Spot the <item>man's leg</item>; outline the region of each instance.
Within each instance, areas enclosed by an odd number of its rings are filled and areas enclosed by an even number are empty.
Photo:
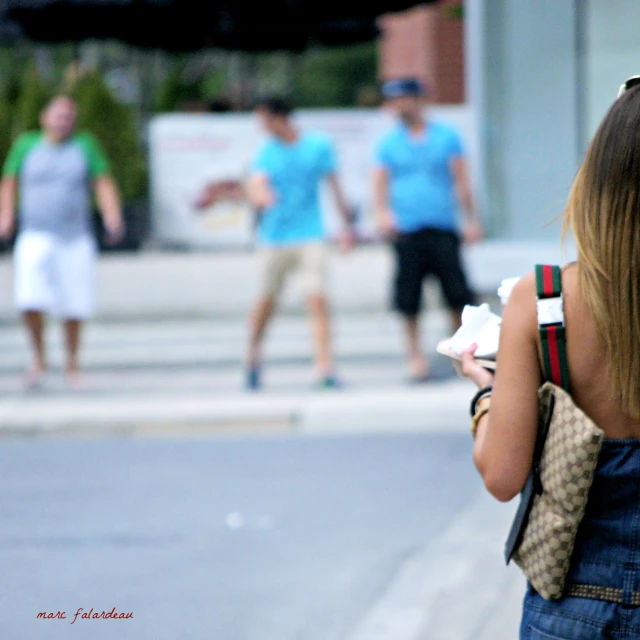
[[[394,245],[396,260],[396,272],[393,291],[393,298],[394,308],[401,314],[405,336],[410,378],[417,381],[425,379],[429,372],[429,364],[422,350],[419,320],[419,314],[422,298],[423,279],[425,275],[425,264],[420,236],[412,234],[407,234],[395,240]]]
[[[285,248],[266,248],[261,251],[260,258],[260,293],[259,298],[250,315],[249,322],[249,341],[246,359],[247,374],[246,385],[250,390],[257,390],[261,387],[260,368],[262,355],[261,351],[263,339],[270,319],[275,309],[278,295],[283,285],[287,273],[291,266],[292,260],[292,254],[290,250]]]
[[[82,390],[86,385],[80,374],[79,356],[81,333],[84,322],[92,316],[95,309],[96,289],[97,249],[93,237],[88,235],[59,241],[56,247],[57,299],[56,304],[58,316],[62,318],[65,341],[65,374],[68,385],[75,390]]]
[[[30,381],[37,382],[37,378],[45,372],[46,368],[46,359],[44,341],[44,329],[45,325],[43,312],[38,311],[25,311],[23,314],[23,319],[33,351],[33,360],[28,374]]]
[[[469,287],[460,252],[460,242],[456,234],[448,232],[440,232],[440,240],[432,247],[433,263],[433,270],[441,284],[442,290],[450,310],[451,326],[452,333],[458,330],[462,322],[462,310],[466,304],[476,304],[476,297],[473,291]]]
[[[298,251],[300,266],[300,275],[303,289],[307,292],[308,307],[311,323],[313,345],[315,357],[315,370],[321,384],[328,387],[335,387],[338,383],[334,374],[334,366],[331,342],[331,326],[330,309],[326,293],[326,268],[327,256],[325,246],[319,242],[301,246]]]
[[[82,320],[72,319],[66,319],[63,324],[64,329],[66,354],[65,352],[65,374],[70,378],[76,378],[79,374],[79,365],[78,356],[82,324]]]
[[[332,375],[334,367],[331,346],[331,328],[329,306],[326,298],[324,294],[311,294],[308,299],[308,306],[310,314],[315,355],[315,369],[320,379],[326,379]]]
[[[273,313],[275,306],[275,300],[274,296],[269,295],[261,297],[254,307],[250,317],[249,336],[249,345],[247,357],[247,366],[252,369],[259,367],[261,360],[261,350],[262,342],[269,320]]]
[[[409,365],[409,370],[411,378],[417,380],[425,378],[429,372],[429,365],[427,359],[424,355],[422,349],[420,327],[418,314],[411,316],[403,316],[405,330],[407,354]]]
[[[53,304],[52,259],[54,248],[54,241],[51,235],[26,231],[19,234],[14,248],[14,283],[16,303],[22,314],[23,321],[32,351],[32,360],[27,373],[26,383],[28,387],[38,386],[46,369],[45,338],[45,313],[51,310]]]
[[[462,307],[457,307],[450,309],[451,327],[451,334],[453,335],[460,327],[462,323]]]

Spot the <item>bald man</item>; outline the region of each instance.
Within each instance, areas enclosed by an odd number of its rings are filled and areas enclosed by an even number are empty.
[[[95,302],[96,247],[91,224],[91,193],[93,189],[110,241],[115,242],[123,235],[123,222],[118,191],[109,173],[109,164],[97,140],[88,133],[76,133],[77,105],[68,96],[56,96],[43,110],[40,118],[41,130],[22,134],[14,143],[5,162],[0,189],[0,237],[11,237],[18,219],[18,234],[14,250],[16,303],[23,317],[33,351],[33,359],[26,377],[27,387],[34,388],[41,384],[47,367],[44,342],[44,316],[51,312],[63,321],[66,348],[65,373],[70,388],[83,387],[79,372],[78,353],[82,323],[93,314]]]

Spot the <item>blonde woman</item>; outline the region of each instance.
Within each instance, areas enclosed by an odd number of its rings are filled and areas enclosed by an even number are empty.
[[[569,595],[557,600],[545,600],[529,585],[525,596],[520,638],[578,640],[640,637],[640,88],[637,77],[624,84],[621,93],[599,127],[573,185],[564,215],[565,227],[574,233],[579,259],[562,270],[561,280],[564,302],[564,321],[570,390],[575,403],[606,433],[585,514],[577,535],[566,585]],[[537,390],[545,379],[537,318],[535,274],[529,274],[516,285],[504,312],[495,378],[473,360],[474,347],[463,355],[463,372],[485,391],[474,405],[474,461],[489,492],[500,501],[512,500],[522,490],[532,465],[538,413]],[[590,597],[575,597],[578,592]]]

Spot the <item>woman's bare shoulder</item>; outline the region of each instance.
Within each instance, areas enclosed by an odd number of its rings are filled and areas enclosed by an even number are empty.
[[[532,293],[533,293],[535,300],[536,284],[536,279],[535,272],[532,271],[521,277],[514,287],[511,295],[515,294],[518,296],[527,296]]]
[[[566,265],[562,270],[562,278],[563,294],[576,294],[578,291],[578,267],[577,262],[573,262]]]
[[[518,331],[522,331],[534,338],[537,334],[536,280],[534,271],[523,276],[516,284],[513,288],[503,314],[503,326],[518,327]]]
[[[511,293],[507,307],[516,307],[520,309],[527,310],[535,309],[536,305],[536,279],[535,272],[530,272],[522,277],[515,285]]]
[[[536,316],[536,305],[537,295],[536,274],[534,270],[521,277],[512,290],[509,300],[515,306],[526,311],[533,312]],[[573,262],[568,264],[562,268],[562,278],[563,294],[569,292],[573,293],[577,285],[577,263]]]

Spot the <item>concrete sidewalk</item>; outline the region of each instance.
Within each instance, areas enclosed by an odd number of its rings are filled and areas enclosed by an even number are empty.
[[[144,251],[137,253],[103,254],[99,264],[98,320],[146,320],[164,318],[211,317],[218,318],[245,316],[255,296],[258,272],[257,254],[253,252],[185,253]],[[330,290],[333,309],[341,313],[381,312],[389,307],[389,291],[393,269],[391,250],[385,245],[364,245],[345,255],[332,248],[329,262]],[[560,263],[562,259],[559,243],[545,242],[488,241],[464,250],[470,279],[477,292],[494,296],[502,278],[521,275],[532,270],[536,262]],[[13,274],[11,256],[5,254],[0,257],[0,324],[15,322],[17,317],[12,298]],[[303,308],[295,279],[281,303],[285,311],[299,311]],[[429,287],[432,306],[439,306],[439,295],[434,287]]]
[[[468,401],[473,391],[469,383],[463,381],[433,382],[417,389],[375,389],[345,392],[337,391],[302,394],[261,394],[239,393],[222,397],[202,394],[184,394],[162,397],[155,393],[130,397],[115,393],[96,396],[68,395],[36,396],[4,398],[0,404],[0,436],[84,435],[94,437],[168,435],[193,435],[210,433],[239,432],[294,432],[300,434],[340,434],[386,432],[466,432],[468,428]]]
[[[337,315],[333,328],[338,374],[345,384],[344,390],[318,392],[315,388],[307,317],[282,315],[276,318],[265,345],[264,390],[254,394],[243,390],[243,355],[246,337],[245,324],[234,320],[166,320],[154,322],[93,323],[88,325],[82,357],[89,387],[80,393],[66,389],[60,372],[62,347],[59,329],[52,326],[48,338],[50,361],[53,368],[41,392],[25,392],[21,381],[28,362],[27,342],[21,326],[6,326],[0,334],[0,429],[5,434],[83,433],[90,434],[219,432],[225,430],[281,430],[300,433],[343,433],[452,430],[468,429],[467,405],[474,388],[470,382],[457,378],[447,357],[432,355],[434,382],[417,386],[407,385],[402,335],[395,316],[384,314]],[[438,341],[448,334],[449,320],[446,312],[434,311],[426,316],[423,328],[425,349],[432,354]]]

